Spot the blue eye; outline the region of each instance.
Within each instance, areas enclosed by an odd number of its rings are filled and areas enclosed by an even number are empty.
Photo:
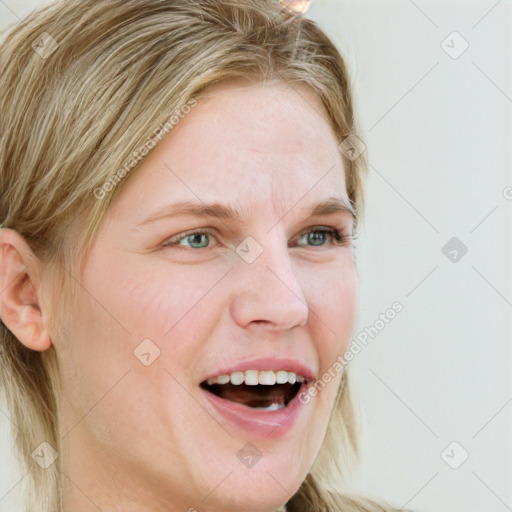
[[[299,240],[306,240],[305,246],[313,247],[324,247],[329,241],[331,246],[338,246],[346,244],[348,241],[353,240],[352,236],[343,235],[338,229],[332,228],[319,228],[317,227],[301,233]],[[171,239],[163,244],[163,247],[173,247],[182,246],[194,249],[205,249],[209,247],[211,234],[207,231],[191,231],[183,234]],[[300,247],[305,245],[297,243]]]
[[[325,245],[325,242],[330,239],[334,246],[344,242],[345,239],[338,230],[329,228],[325,228],[321,229],[316,228],[301,234],[301,238],[306,237],[306,239],[311,245],[316,247]]]
[[[184,241],[188,241],[189,247],[196,249],[200,249],[208,247],[209,243],[209,238],[208,240],[209,233],[203,232],[196,232],[190,233],[185,235],[173,242],[166,244],[167,246],[180,245],[186,245],[184,244],[180,243]],[[205,240],[206,238],[206,244]]]
[[[308,243],[316,247],[324,245],[328,238],[329,233],[322,230],[318,230],[312,231],[307,232],[309,233],[304,233],[301,238],[305,237]]]

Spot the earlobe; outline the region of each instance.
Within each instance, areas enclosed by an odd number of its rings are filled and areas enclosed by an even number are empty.
[[[20,312],[20,316],[16,324],[16,329],[19,333],[13,332],[22,343],[29,348],[36,351],[42,351],[46,350],[52,346],[51,340],[48,333],[44,327],[40,308],[32,304],[28,304],[23,306]]]
[[[22,236],[11,229],[0,229],[0,316],[2,321],[23,345],[35,351],[44,351],[51,347],[52,342],[44,324],[44,317],[40,301],[41,291],[40,287],[42,264],[34,254]]]

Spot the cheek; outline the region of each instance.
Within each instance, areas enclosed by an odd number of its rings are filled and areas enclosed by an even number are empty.
[[[151,257],[146,255],[127,257],[115,268],[104,266],[96,272],[88,272],[87,288],[93,291],[94,298],[111,314],[110,320],[116,320],[135,338],[155,337],[159,339],[171,336],[174,331],[184,323],[193,330],[196,324],[189,321],[199,307],[203,307],[203,303],[213,300],[209,293],[222,276],[222,269],[217,270],[213,268],[208,272],[199,272],[197,267],[184,268],[156,256],[151,265],[145,260]],[[106,315],[100,311],[100,318]]]
[[[324,433],[332,410],[339,387],[343,370],[342,359],[349,346],[355,324],[357,305],[358,284],[356,270],[352,265],[343,266],[339,265],[316,272],[314,278],[308,280],[309,303],[311,309],[310,324],[313,330],[311,338],[315,346],[319,361],[319,379],[309,393],[301,397],[301,401],[315,408],[316,412],[314,416],[316,427],[311,433],[313,443],[319,448],[323,437],[312,433],[315,429],[318,433]]]
[[[326,271],[316,277],[310,284],[311,297],[309,302],[312,311],[310,321],[314,322],[323,333],[323,341],[317,348],[323,363],[331,361],[341,354],[345,352],[349,344],[355,324],[357,306],[358,284],[356,272],[353,266],[338,268],[334,271]]]
[[[85,290],[79,309],[79,316],[75,317],[70,335],[73,342],[66,345],[63,362],[67,403],[72,404],[72,424],[93,410],[74,432],[73,436],[86,427],[94,431],[97,439],[110,439],[113,432],[119,432],[113,444],[128,442],[130,435],[142,435],[148,424],[155,426],[166,414],[161,406],[172,396],[177,404],[171,421],[188,423],[191,416],[202,411],[190,411],[190,399],[177,382],[185,382],[187,373],[195,363],[209,331],[209,310],[215,297],[209,297],[208,292],[220,278],[215,271],[199,276],[197,270],[179,271],[174,268],[140,268],[125,261],[106,275],[101,272],[90,272],[83,280]],[[148,367],[135,357],[134,352],[144,339],[150,339],[161,353]],[[178,418],[183,411],[187,411],[186,417]],[[150,358],[154,349],[150,347]]]
[[[133,363],[133,351],[144,340],[150,338],[161,353],[155,363],[164,367],[175,376],[184,375],[196,366],[206,348],[207,342],[221,314],[225,310],[222,303],[226,286],[229,281],[221,279],[226,273],[225,269],[210,266],[207,271],[200,270],[198,266],[179,266],[169,262],[155,261],[155,265],[146,265],[137,268],[136,262],[127,267],[124,276],[125,288],[119,293],[114,291],[103,297],[106,303],[115,304],[118,310],[119,318],[131,333],[128,341],[125,335],[119,340],[125,344]]]
[[[194,338],[194,334],[202,331],[205,327],[207,319],[206,313],[212,310],[223,287],[223,283],[219,282],[224,274],[213,269],[207,272],[200,272],[195,268],[176,268],[171,264],[168,268],[160,267],[159,272],[144,272],[145,276],[144,280],[133,281],[127,293],[127,322],[132,326],[132,330],[143,335],[151,333],[160,338],[169,340],[174,337],[176,333],[185,330],[189,333],[187,337],[190,341]]]

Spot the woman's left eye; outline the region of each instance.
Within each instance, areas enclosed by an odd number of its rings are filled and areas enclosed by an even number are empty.
[[[301,239],[305,237],[314,246],[322,246],[326,245],[323,243],[326,239],[330,239],[332,245],[336,246],[345,244],[349,238],[341,233],[338,229],[330,228],[314,228],[302,233],[300,237]]]
[[[331,245],[336,246],[343,245],[353,237],[344,235],[336,228],[323,228],[313,228],[303,232],[299,235],[299,240],[306,240],[306,245],[313,247],[318,247],[325,246],[326,242],[330,241]],[[195,249],[204,249],[210,246],[209,237],[214,236],[207,231],[192,231],[171,239],[164,243],[163,247],[185,246]]]

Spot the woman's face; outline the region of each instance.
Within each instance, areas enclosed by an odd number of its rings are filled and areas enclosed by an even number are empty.
[[[65,504],[114,506],[123,510],[230,511],[272,511],[296,491],[319,453],[342,374],[331,372],[336,377],[304,406],[296,396],[331,367],[347,349],[355,318],[357,283],[351,241],[352,223],[341,155],[321,101],[306,86],[290,87],[278,82],[268,85],[233,82],[212,89],[152,152],[125,185],[104,218],[91,252],[82,266],[80,307],[73,319],[69,340],[55,339],[64,382]],[[329,230],[340,231],[340,241]]]

